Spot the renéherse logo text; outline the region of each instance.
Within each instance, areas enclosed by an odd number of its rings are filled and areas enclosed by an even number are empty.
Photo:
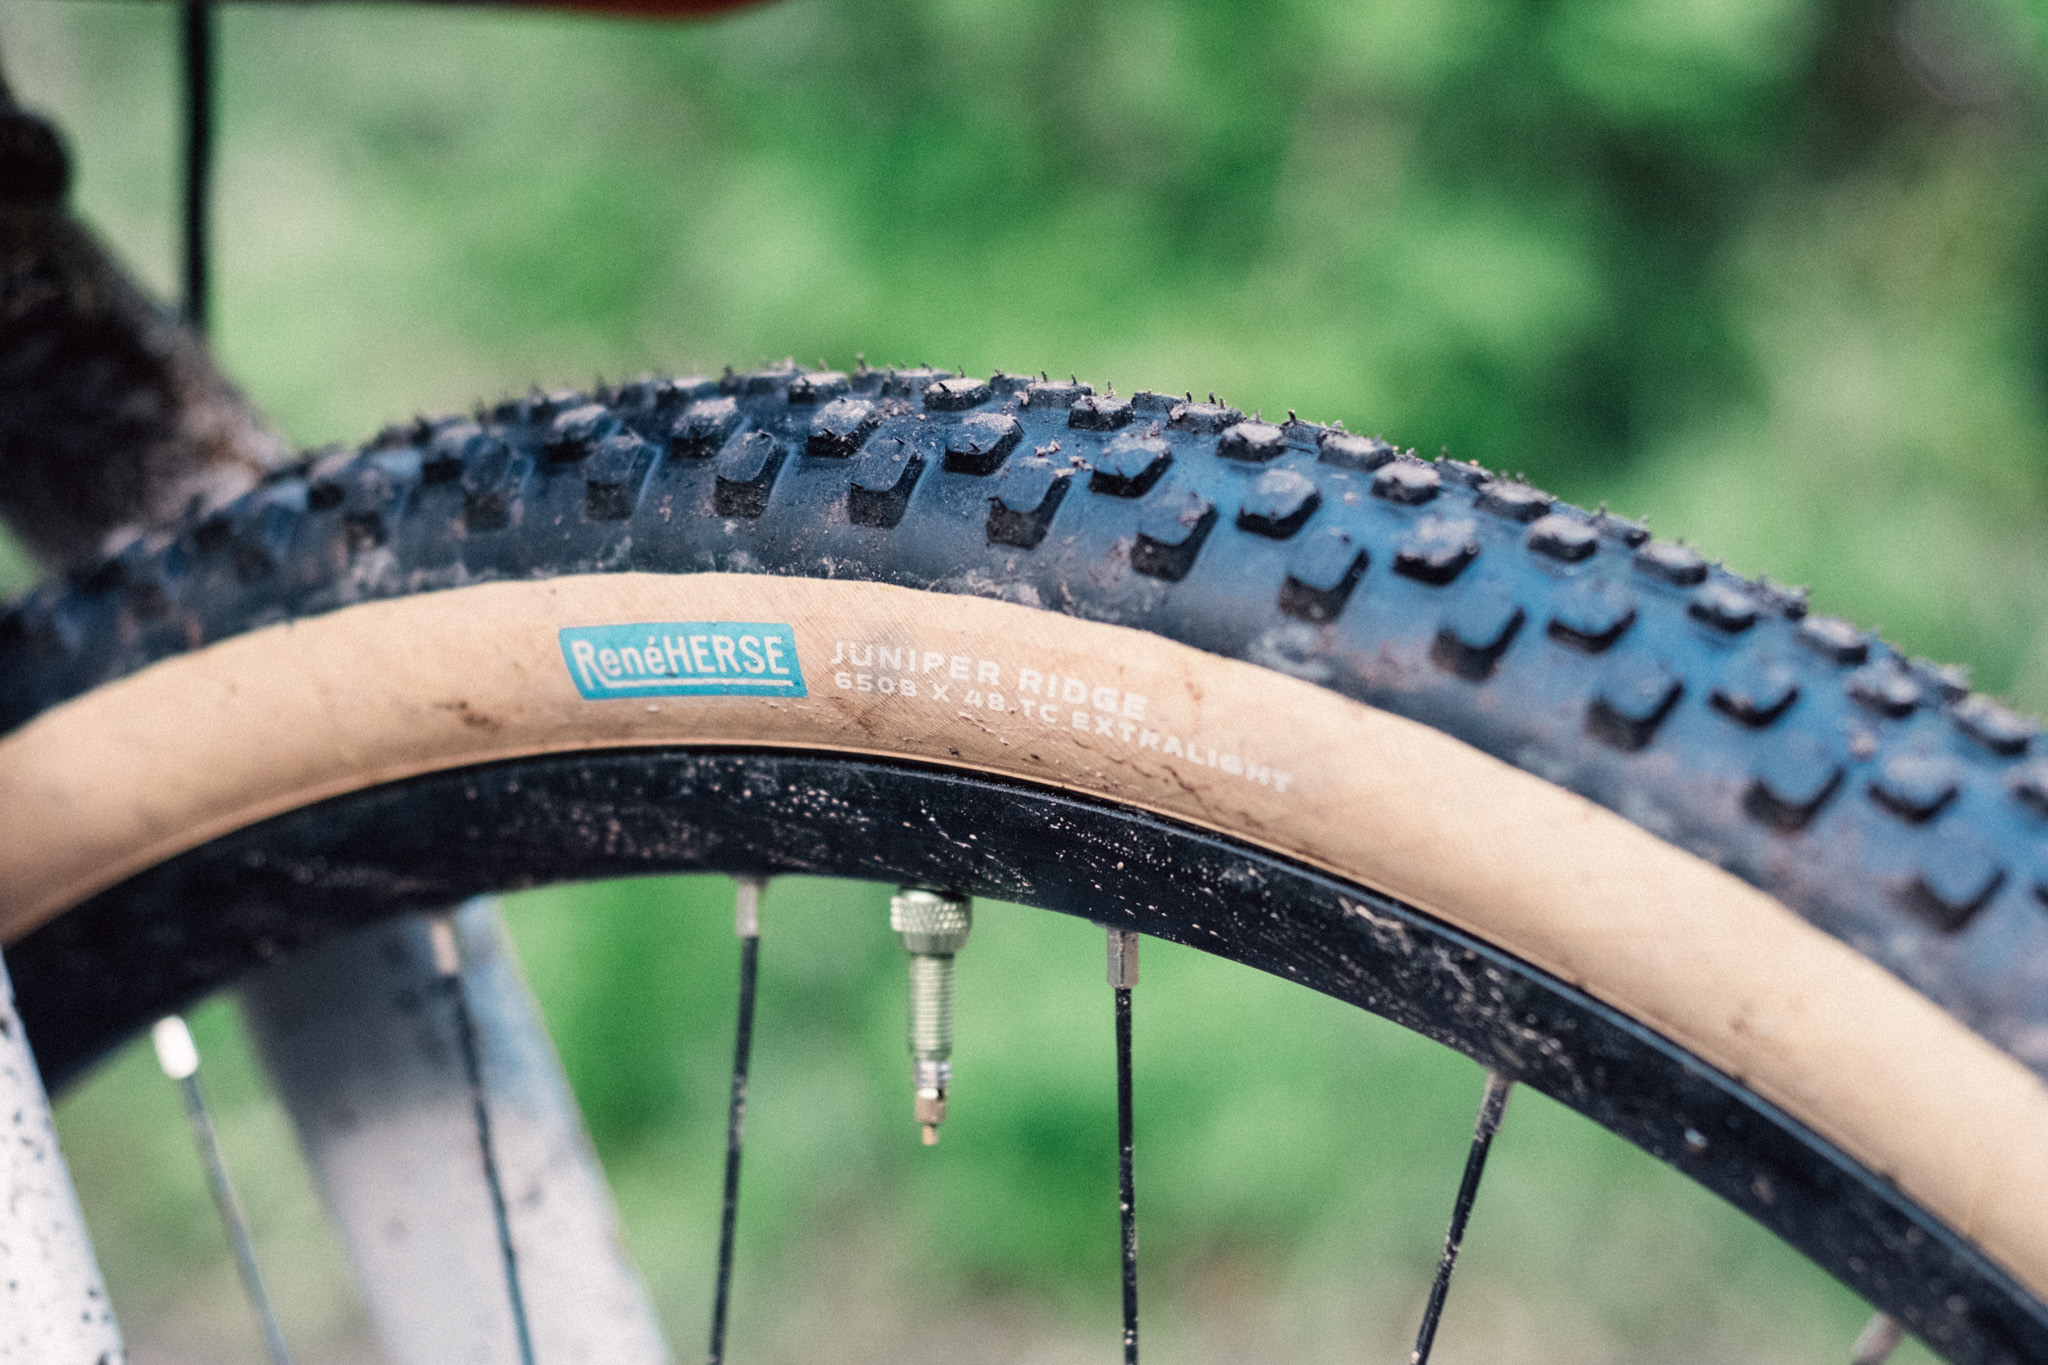
[[[585,699],[689,695],[746,695],[807,696],[792,631],[788,624],[737,622],[665,622],[562,628],[559,633],[561,648],[572,679]]]

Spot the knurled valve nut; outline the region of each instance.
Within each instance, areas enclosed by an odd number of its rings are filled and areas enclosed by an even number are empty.
[[[904,946],[910,953],[934,956],[951,956],[965,947],[972,924],[971,903],[965,898],[924,891],[905,891],[891,898],[891,926],[900,936]]]

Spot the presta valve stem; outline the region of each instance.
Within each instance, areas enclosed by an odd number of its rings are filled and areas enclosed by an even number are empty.
[[[939,1126],[944,1120],[951,1073],[950,1057],[953,1039],[954,957],[967,942],[972,920],[971,899],[956,894],[906,886],[891,899],[891,924],[909,954],[908,1035],[912,1062],[915,1120],[921,1125],[924,1145],[936,1145]]]

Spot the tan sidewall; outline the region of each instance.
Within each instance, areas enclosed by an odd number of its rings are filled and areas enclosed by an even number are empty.
[[[420,773],[541,753],[640,745],[748,744],[895,757],[1002,774],[1113,799],[1255,843],[1409,902],[1577,985],[1739,1079],[1881,1174],[2048,1300],[2048,1087],[1896,978],[1753,888],[1601,808],[1435,731],[1296,679],[1139,632],[998,601],[860,583],[737,575],[626,575],[484,585],[357,607],[258,631],[163,662],[50,711],[0,742],[0,937],[11,941],[93,893],[204,841],[313,801]],[[577,688],[558,633],[565,627],[691,622],[773,623],[790,628],[808,696],[661,696],[588,700]]]

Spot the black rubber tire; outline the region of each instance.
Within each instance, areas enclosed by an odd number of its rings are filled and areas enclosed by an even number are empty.
[[[1220,404],[1001,377],[923,400],[940,373],[868,370],[851,376],[774,371],[511,401],[476,416],[388,430],[358,454],[326,454],[164,543],[138,544],[73,585],[37,592],[0,619],[0,735],[61,701],[162,658],[253,628],[366,600],[506,577],[725,570],[861,579],[1024,600],[1279,669],[1434,727],[1582,795],[1750,882],[1874,958],[2044,1076],[2048,1076],[2047,762],[2028,762],[2035,726],[1966,689],[1964,673],[1910,658],[1839,620],[1807,617],[1803,593],[1740,577],[1615,516],[1589,514],[1455,460],[1430,461],[1302,420],[1267,426]],[[978,442],[961,428],[995,414],[1016,424]]]
[[[1266,424],[1220,404],[1146,393],[1116,399],[1080,384],[866,369],[852,375],[777,370],[508,401],[484,413],[388,431],[360,452],[323,455],[163,543],[140,543],[72,584],[36,593],[0,619],[0,735],[105,682],[241,632],[366,601],[507,578],[727,571],[878,581],[937,592],[994,596],[1151,632],[1204,651],[1278,670],[1437,729],[1593,801],[1750,882],[1886,967],[2038,1074],[2048,1074],[2048,878],[2040,853],[2048,819],[2048,765],[2028,761],[2034,727],[1965,689],[1960,673],[1911,659],[1840,621],[1807,618],[1803,594],[1737,576],[1624,520],[1560,505],[1530,487],[1304,421]],[[60,1073],[96,1056],[136,1022],[128,1010],[66,1011],[63,960],[83,932],[75,916],[32,934],[10,957],[38,1045]],[[1966,1311],[1907,1304],[1913,1322],[1956,1359],[2048,1359],[2042,1306],[1985,1267]],[[208,940],[172,993],[226,980],[271,944],[259,915]],[[203,851],[99,896],[81,912],[128,925],[174,881],[209,865]],[[389,884],[357,893],[398,905],[419,894]]]

